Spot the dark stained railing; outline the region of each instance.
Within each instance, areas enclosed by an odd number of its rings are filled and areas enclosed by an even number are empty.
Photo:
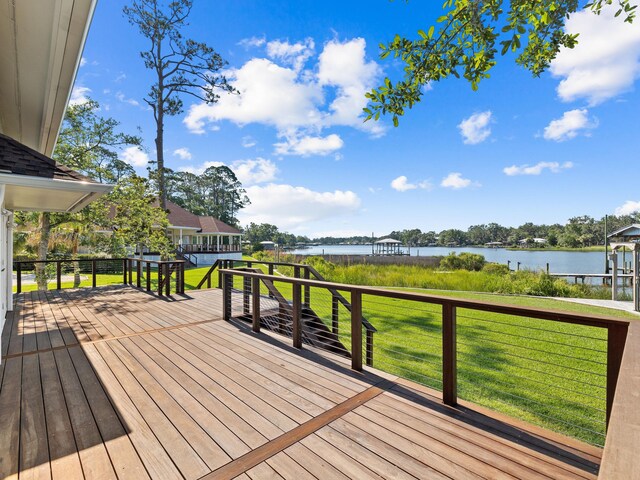
[[[184,277],[184,260],[178,260],[160,261],[132,258],[127,258],[125,266],[125,283],[142,289],[144,280],[144,289],[149,292],[153,291],[152,284],[152,276],[155,271],[157,275],[156,289],[159,296],[171,296],[171,278],[175,275],[174,289],[176,294],[184,294],[184,288],[185,284]]]
[[[94,288],[98,285],[98,276],[103,275],[109,275],[113,276],[112,280],[115,280],[117,275],[122,275],[122,282],[117,281],[111,281],[110,283],[126,283],[126,277],[123,275],[126,270],[126,258],[83,258],[81,259],[32,260],[26,261],[13,261],[13,268],[16,273],[16,293],[22,293],[24,284],[23,275],[33,273],[35,277],[37,273],[37,266],[43,266],[45,270],[44,275],[47,283],[55,282],[55,289],[59,290],[63,288],[63,283],[69,283],[70,281],[63,282],[63,276],[77,273],[83,277],[91,277],[91,287]],[[37,279],[33,278],[32,283],[36,283]]]
[[[85,279],[91,278],[90,288],[94,288],[107,284],[126,284],[140,288],[144,288],[148,291],[152,291],[152,277],[154,272],[158,275],[156,285],[158,296],[171,295],[171,278],[175,276],[174,287],[174,292],[180,294],[184,293],[184,260],[161,261],[143,260],[132,258],[90,258],[88,259],[67,259],[20,261],[13,261],[13,267],[16,274],[16,293],[22,293],[25,286],[23,276],[31,273],[35,276],[31,283],[37,285],[36,272],[36,265],[44,267],[44,275],[48,284],[54,283],[55,289],[60,290],[64,284],[75,283],[72,279],[64,279],[65,275],[70,277],[77,274],[81,277],[81,287],[88,287]]]
[[[253,260],[217,260],[205,274],[196,287],[196,289],[200,289],[206,284],[208,288],[212,288],[214,271],[218,270],[217,288],[223,288],[221,269],[245,268],[251,271],[253,267],[260,266],[265,267],[269,275],[273,275],[277,269],[287,269],[293,278],[310,279],[325,281],[319,272],[309,265],[284,262],[273,262]],[[329,288],[328,292],[330,296],[325,303],[331,305],[331,332],[335,337],[341,334],[341,319],[344,315],[340,316],[341,306],[348,316],[352,308],[349,301],[337,290]],[[363,316],[362,321],[365,331],[365,362],[371,366],[373,361],[373,350],[375,327]],[[311,303],[311,288],[304,285],[301,292],[302,297],[303,314],[312,317],[313,313],[309,312]],[[251,290],[251,282],[245,281],[239,287],[244,293],[244,302],[248,303]],[[272,284],[264,293],[271,299],[278,298],[280,293]],[[280,297],[282,303],[291,301]],[[349,329],[346,325],[342,329]]]
[[[267,328],[290,337],[294,346],[299,349],[305,344],[319,346],[336,354],[350,357],[353,370],[361,370],[364,363],[441,391],[444,404],[455,406],[463,400],[479,404],[601,446],[610,417],[630,321],[613,318],[507,305],[320,281],[300,275],[304,266],[298,266],[296,277],[283,277],[264,274],[248,266],[240,269],[223,268],[219,272],[223,290],[223,317],[227,320],[238,318],[250,320],[254,331]],[[349,307],[349,321],[335,333],[333,318],[335,291],[342,296]],[[364,332],[363,314],[377,327],[376,351],[363,351]],[[271,286],[275,286],[285,302],[269,295]]]

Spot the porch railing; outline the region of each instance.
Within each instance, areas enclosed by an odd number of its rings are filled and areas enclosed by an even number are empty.
[[[497,304],[361,286],[340,284],[306,278],[275,276],[244,267],[240,269],[223,268],[219,271],[223,292],[223,315],[226,320],[239,319],[250,320],[254,331],[266,328],[290,336],[294,347],[301,348],[305,345],[321,345],[336,354],[350,357],[352,369],[361,370],[365,364],[441,391],[444,404],[453,406],[467,402],[483,406],[599,446],[603,445],[613,403],[629,322],[613,318]],[[363,348],[366,333],[363,317],[377,330],[375,351],[368,353]],[[335,291],[341,294],[350,306],[349,315],[338,317],[338,326],[334,322]],[[272,298],[272,285],[284,299]]]
[[[235,253],[243,251],[241,245],[220,245],[214,244],[210,245],[202,244],[182,244],[181,247],[183,252],[192,253]]]

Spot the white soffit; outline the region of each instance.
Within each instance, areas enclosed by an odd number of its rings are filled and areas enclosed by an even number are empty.
[[[0,0],[0,132],[48,156],[52,155],[79,64],[90,22],[97,0]]]
[[[89,203],[112,189],[112,185],[99,184],[87,182],[70,181],[0,173],[0,184],[5,186],[4,208],[11,210],[38,211],[69,212],[77,212]]]

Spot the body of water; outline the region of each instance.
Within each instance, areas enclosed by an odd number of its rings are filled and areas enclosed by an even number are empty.
[[[551,251],[509,250],[502,248],[493,248],[461,247],[457,248],[445,247],[413,247],[410,252],[412,256],[446,256],[453,252],[457,253],[466,252],[483,255],[488,262],[507,264],[509,260],[514,271],[520,261],[520,269],[545,270],[547,262],[551,273],[604,273],[605,265],[605,252]],[[371,245],[319,245],[308,248],[294,250],[288,253],[303,255],[365,255],[373,253]],[[627,262],[631,260],[631,254],[628,254]]]

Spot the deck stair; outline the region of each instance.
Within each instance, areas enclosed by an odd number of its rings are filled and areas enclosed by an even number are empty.
[[[175,254],[177,259],[185,261],[186,268],[196,268],[198,265],[197,260],[197,256],[185,251],[183,247],[179,245],[176,247]]]
[[[286,336],[292,337],[292,329],[293,308],[292,303],[286,299],[272,281],[262,279],[262,283],[268,291],[268,295],[262,295],[261,303],[263,307],[260,313],[261,326],[267,329]],[[312,308],[304,305],[301,310],[302,338],[303,343],[310,345],[350,358],[350,352],[338,338]],[[236,317],[244,321],[252,322],[251,315],[244,314]],[[259,273],[258,269],[244,269]]]

